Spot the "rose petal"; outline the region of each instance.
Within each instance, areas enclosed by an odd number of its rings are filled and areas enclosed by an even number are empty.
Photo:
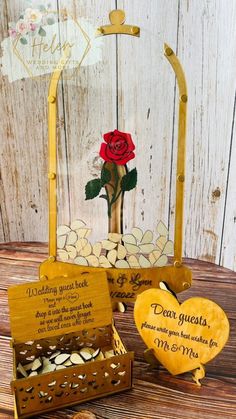
[[[135,155],[132,151],[129,155],[130,156],[126,156],[125,158],[115,162],[117,165],[124,165],[129,161],[135,157]]]
[[[115,130],[114,133],[116,136],[123,137],[125,139],[129,146],[129,150],[132,151],[135,149],[135,146],[132,140],[131,134],[127,133],[124,133],[117,130]],[[111,134],[110,132],[109,134]]]
[[[115,157],[120,158],[120,156],[124,156],[125,154],[129,153],[128,146],[124,147],[122,147],[122,149],[120,151],[115,149],[116,148],[109,146],[111,145],[107,145],[106,153],[109,158],[110,158],[112,154],[112,156],[117,156]]]
[[[105,161],[112,162],[112,160],[110,160],[107,156],[106,151],[107,145],[104,143],[102,143],[100,148],[100,152],[99,153],[100,157],[102,157]]]
[[[118,130],[114,130],[113,132],[109,132],[103,135],[104,140],[108,144],[102,143],[100,149],[100,155],[104,160],[109,162],[113,162],[118,165],[123,165],[127,163],[127,162],[135,157],[133,150],[135,149],[135,145],[133,143],[132,138],[130,134],[121,132]]]
[[[109,132],[103,135],[104,142],[105,141],[108,143],[110,139],[112,134],[113,134],[113,131],[112,131],[110,132]]]
[[[114,152],[114,154],[122,154],[126,152],[127,150],[130,151],[128,143],[124,139],[116,138],[118,139],[114,139],[114,141],[112,143],[108,144],[108,147],[111,152]]]

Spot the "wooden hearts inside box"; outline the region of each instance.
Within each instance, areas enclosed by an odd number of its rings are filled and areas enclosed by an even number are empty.
[[[127,351],[113,323],[111,306],[106,273],[102,273],[82,275],[65,283],[64,278],[45,281],[37,281],[8,288],[9,299],[11,330],[13,339],[12,343],[13,351],[13,372],[14,378],[11,384],[15,399],[15,418],[28,417],[43,412],[83,402],[131,388],[132,384],[132,374],[133,352]],[[79,365],[75,365],[49,372],[23,378],[16,369],[20,362],[23,367],[38,358],[49,357],[56,351],[63,353],[79,353],[81,349],[86,348],[100,349],[104,353],[113,349],[114,353],[111,357],[98,360],[94,359]],[[55,312],[66,312],[62,307],[66,307],[79,318],[78,312],[82,314],[87,312],[79,309],[79,305],[90,306],[89,313],[83,321],[77,323],[76,327],[72,324],[61,323],[56,314],[53,318],[54,329],[47,326],[43,332],[39,325],[38,313],[45,311],[49,319],[48,308],[48,298],[42,292],[59,289],[64,290],[65,297],[62,301],[58,301],[50,293],[50,301],[53,297],[57,303]],[[69,290],[75,284],[86,284],[85,288],[77,288],[78,292]]]
[[[92,329],[60,336],[50,339],[45,339],[36,341],[31,345],[23,344],[19,344],[14,347],[14,363],[15,377],[11,384],[16,398],[18,417],[23,417],[40,412],[58,408],[64,406],[82,402],[130,388],[131,382],[132,354],[127,352],[115,328],[110,325],[103,328]],[[99,348],[106,350],[113,348],[115,356],[100,361],[88,362],[84,364],[69,367],[65,369],[26,378],[17,378],[16,366],[20,361],[23,365],[31,360],[40,356],[48,356],[53,352],[51,348],[72,351],[82,347],[87,346],[94,348]]]

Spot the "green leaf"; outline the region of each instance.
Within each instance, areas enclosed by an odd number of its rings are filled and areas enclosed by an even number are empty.
[[[121,182],[121,189],[123,192],[128,191],[129,191],[135,188],[137,183],[137,170],[136,168],[132,169],[132,170],[122,177]]]
[[[46,9],[44,5],[40,5],[39,8],[40,11],[42,12],[46,12]]]
[[[55,20],[52,18],[48,18],[47,21],[48,24],[51,25],[55,23]]]
[[[101,188],[101,180],[99,179],[95,179],[88,182],[85,187],[86,199],[87,200],[92,199],[99,195]]]
[[[102,186],[103,186],[108,183],[109,183],[111,179],[111,175],[110,171],[103,166],[102,168],[101,175],[101,182]]]
[[[46,35],[46,31],[41,27],[40,27],[38,32],[40,36],[45,37]]]
[[[108,200],[108,197],[104,194],[103,194],[98,197],[100,198],[104,198],[102,199]]]
[[[28,42],[26,38],[22,37],[21,36],[20,41],[23,45],[26,45]]]

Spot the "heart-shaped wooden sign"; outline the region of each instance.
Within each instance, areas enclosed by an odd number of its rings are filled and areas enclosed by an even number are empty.
[[[149,349],[153,349],[155,356],[164,367],[173,375],[180,374],[201,367],[201,364],[205,364],[215,357],[222,349],[228,340],[229,332],[229,323],[226,315],[222,309],[217,304],[210,300],[198,297],[191,298],[180,304],[173,295],[166,291],[158,289],[149,289],[140,294],[137,298],[134,309],[134,317],[137,328],[143,340]]]

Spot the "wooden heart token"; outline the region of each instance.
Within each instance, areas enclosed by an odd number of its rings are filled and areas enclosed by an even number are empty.
[[[166,291],[158,289],[149,289],[138,295],[134,309],[134,317],[137,328],[143,340],[149,349],[152,349],[155,356],[159,361],[171,374],[176,375],[199,368],[211,360],[222,350],[228,339],[229,333],[229,323],[226,315],[222,309],[214,302],[205,298],[197,297],[191,298],[180,304],[173,295]]]

